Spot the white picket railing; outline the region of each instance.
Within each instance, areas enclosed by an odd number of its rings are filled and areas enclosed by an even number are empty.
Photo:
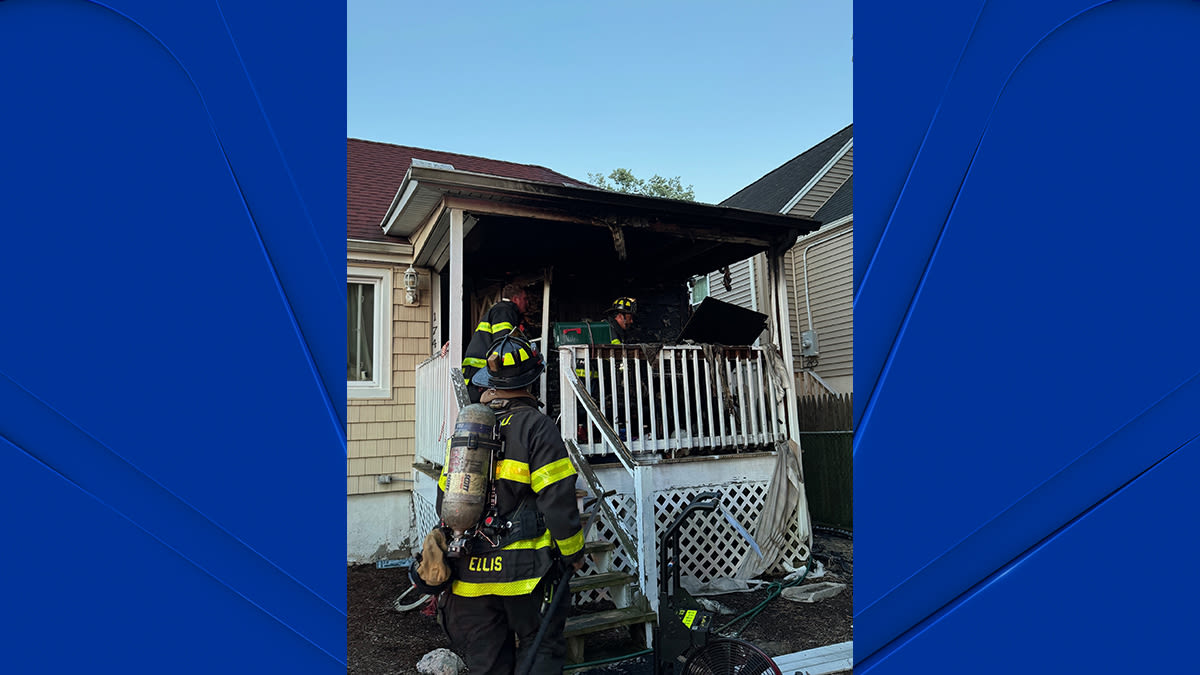
[[[452,372],[457,377],[462,368],[451,365],[451,359],[438,353],[418,365],[416,369],[416,396],[415,453],[418,458],[441,466],[445,458],[446,441],[453,433],[458,413],[458,407],[451,383]]]
[[[769,446],[788,437],[784,408],[775,398],[771,372],[761,347],[722,348],[685,345],[646,350],[637,345],[572,345],[560,347],[560,365],[574,370],[600,408],[602,414],[632,453],[660,453],[669,457]],[[608,454],[597,428],[580,413],[571,387],[561,386],[561,429],[565,438],[575,437],[583,455]]]

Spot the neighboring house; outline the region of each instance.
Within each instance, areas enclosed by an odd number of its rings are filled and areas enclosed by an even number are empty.
[[[809,218],[823,224],[817,231],[799,237],[785,259],[794,359],[800,393],[853,393],[852,362],[853,323],[852,316],[853,185],[853,128],[851,124],[727,198],[719,205]],[[692,302],[697,303],[706,295],[756,310],[767,300],[765,256],[759,255],[692,279]],[[812,344],[806,344],[805,335],[814,336]]]
[[[546,168],[356,139],[347,139],[347,197],[348,403],[347,512],[348,560],[363,562],[407,545],[413,521],[411,465],[415,454],[416,366],[430,356],[435,346],[434,300],[428,268],[412,268],[414,245],[401,238],[386,236],[380,227],[411,165],[446,167],[504,177],[582,186],[587,185]],[[404,276],[411,267],[415,276],[416,302],[408,302]]]

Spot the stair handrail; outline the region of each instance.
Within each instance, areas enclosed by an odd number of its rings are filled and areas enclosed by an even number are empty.
[[[570,459],[574,463],[579,474],[583,476],[590,490],[597,500],[605,518],[613,524],[613,528],[620,545],[627,556],[636,559],[638,556],[637,539],[632,533],[628,532],[623,521],[617,517],[605,497],[604,489],[590,464],[582,455],[573,439],[564,439]]]
[[[641,464],[633,456],[629,449],[604,417],[595,401],[585,389],[576,374],[571,370],[563,368],[563,379],[569,383],[577,399],[583,406],[588,419],[599,429],[602,438],[614,451],[624,468],[632,475],[636,465]]]

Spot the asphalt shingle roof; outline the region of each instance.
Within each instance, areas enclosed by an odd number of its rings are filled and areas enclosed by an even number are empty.
[[[851,124],[752,183],[725,200],[719,205],[775,213],[779,213],[796,194],[803,187],[816,175],[853,136],[853,125]]]
[[[347,238],[380,241],[387,241],[380,226],[381,222],[414,158],[453,166],[457,170],[532,181],[592,187],[587,184],[541,166],[514,163],[461,154],[348,138],[347,145]]]

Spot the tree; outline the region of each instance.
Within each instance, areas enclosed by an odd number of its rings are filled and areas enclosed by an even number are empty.
[[[689,185],[685,188],[682,184],[679,176],[667,179],[657,174],[646,180],[635,177],[632,172],[624,168],[616,168],[607,177],[599,173],[589,173],[588,177],[590,182],[596,186],[605,189],[624,193],[691,201],[695,201],[693,186]]]

